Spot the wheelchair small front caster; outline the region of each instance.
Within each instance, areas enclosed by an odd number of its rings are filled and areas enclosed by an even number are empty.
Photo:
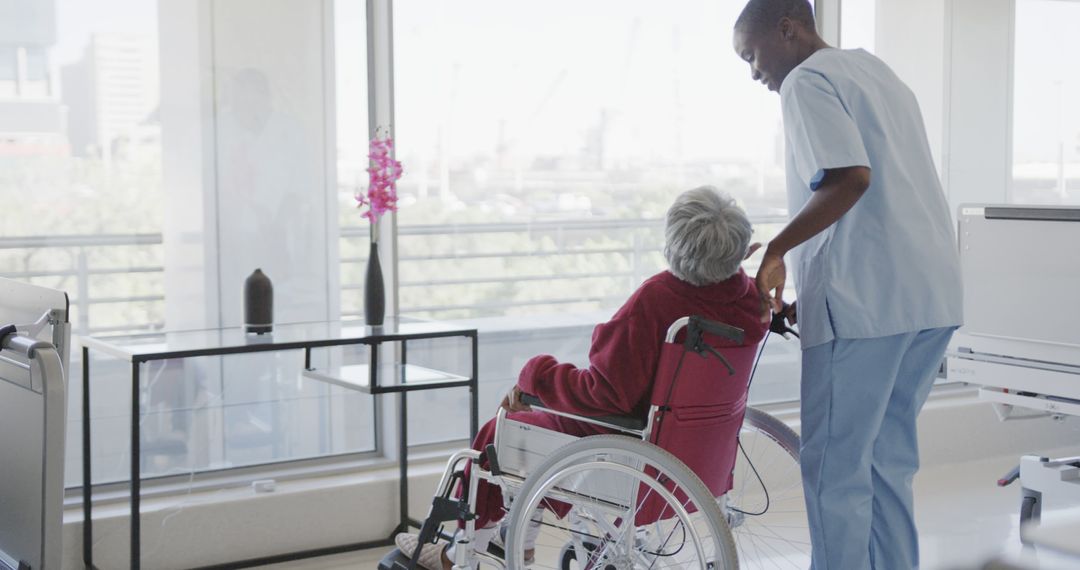
[[[606,564],[602,566],[595,566],[587,565],[582,561],[578,561],[577,550],[573,542],[568,542],[562,547],[559,558],[560,562],[559,568],[562,570],[572,570],[576,568],[583,568],[590,567],[605,570],[616,570],[616,566],[610,564]],[[585,557],[586,561],[595,562],[591,560],[593,554],[597,548],[597,544],[587,541],[582,543],[584,548],[588,553]]]

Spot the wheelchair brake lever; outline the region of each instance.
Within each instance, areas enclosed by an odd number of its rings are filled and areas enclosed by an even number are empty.
[[[727,369],[731,376],[735,375],[735,369],[719,351],[707,343],[704,338],[704,333],[708,332],[728,339],[740,344],[743,340],[745,334],[741,329],[720,323],[713,323],[696,316],[691,316],[687,329],[686,337],[683,342],[684,350],[690,350],[704,357],[709,353],[715,355]]]
[[[735,369],[730,363],[717,349],[706,343],[701,343],[699,353],[704,356],[704,352],[710,353],[716,356],[728,370],[730,375],[735,375]]]

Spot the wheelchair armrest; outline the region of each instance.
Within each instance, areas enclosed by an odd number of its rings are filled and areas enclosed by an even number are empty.
[[[582,416],[575,414],[564,412],[558,412],[544,405],[540,398],[530,394],[522,393],[520,397],[522,403],[534,408],[539,408],[545,411],[551,411],[572,419],[578,419],[590,423],[607,424],[622,429],[640,432],[646,428],[647,422],[645,419],[632,416],[606,415],[607,416]]]

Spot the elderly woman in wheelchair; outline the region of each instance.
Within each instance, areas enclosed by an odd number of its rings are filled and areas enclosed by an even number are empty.
[[[667,213],[665,255],[671,268],[646,280],[612,318],[594,329],[588,367],[579,368],[543,354],[528,361],[495,418],[483,426],[470,448],[452,456],[420,535],[398,535],[397,550],[385,556],[379,568],[444,570],[490,566],[516,568],[715,568],[752,567],[754,562],[805,567],[808,550],[797,462],[798,437],[780,421],[745,405],[749,382],[768,324],[760,322],[760,302],[754,283],[739,266],[759,245],[750,245],[751,223],[733,200],[708,186],[680,194]],[[440,541],[442,523],[457,521],[458,529],[448,542]]]

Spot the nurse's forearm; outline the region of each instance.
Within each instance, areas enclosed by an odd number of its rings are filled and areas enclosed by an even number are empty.
[[[768,245],[767,253],[782,256],[795,247],[803,243],[838,221],[861,197],[869,186],[871,173],[869,168],[859,166],[827,170],[821,184],[804,207],[781,231]]]

